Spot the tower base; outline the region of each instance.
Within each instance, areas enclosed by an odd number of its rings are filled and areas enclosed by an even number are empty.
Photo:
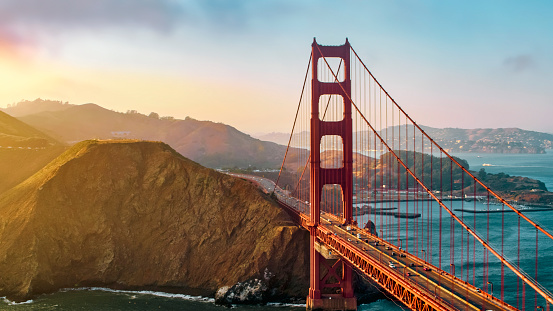
[[[335,295],[327,295],[323,298],[318,299],[314,299],[307,297],[306,309],[309,310],[334,311],[344,311],[357,310],[357,301],[355,297],[347,298],[342,297],[339,293]]]

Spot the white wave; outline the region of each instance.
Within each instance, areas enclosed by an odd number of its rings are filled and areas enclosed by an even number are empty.
[[[31,300],[33,299],[25,301],[21,302],[15,302],[10,300],[5,297],[0,297],[6,304],[11,305],[18,305],[29,304],[35,301]]]
[[[285,303],[271,302],[273,303],[268,303],[265,305],[272,307],[305,307],[305,304],[299,304],[289,303]]]
[[[105,292],[126,294],[137,295],[137,294],[144,295],[148,295],[167,298],[179,299],[191,301],[204,302],[209,302],[213,303],[215,302],[214,298],[210,298],[201,296],[196,296],[181,294],[170,293],[153,291],[143,290],[139,291],[125,290],[117,290],[108,288],[98,287],[82,287],[78,288],[68,288],[59,290],[63,292],[70,291],[101,291]]]

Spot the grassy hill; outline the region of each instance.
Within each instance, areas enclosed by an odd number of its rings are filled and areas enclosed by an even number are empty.
[[[9,115],[0,111],[0,194],[21,182],[39,170],[64,151],[66,147],[61,144],[49,136]]]
[[[0,144],[3,148],[11,146],[12,147],[45,147],[50,145],[59,144],[54,139],[47,135],[17,119],[1,111],[0,112]]]

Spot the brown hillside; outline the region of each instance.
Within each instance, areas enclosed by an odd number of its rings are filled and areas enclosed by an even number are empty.
[[[65,147],[50,137],[30,126],[5,113],[0,111],[0,194],[21,182],[35,173],[64,151]]]
[[[33,127],[1,111],[0,112],[0,146],[6,147],[9,146],[17,147],[21,146],[28,147],[43,147],[54,144],[59,144],[55,140]]]
[[[131,141],[108,142],[98,141],[85,141],[74,146],[28,180],[0,196],[0,295],[15,299],[24,299],[35,294],[50,292],[66,287],[93,285],[129,288],[153,287],[162,290],[168,286],[184,292],[191,288],[212,295],[218,288],[259,276],[267,269],[274,274],[274,285],[281,293],[304,296],[308,278],[308,234],[291,223],[285,213],[248,182],[203,167],[181,156],[163,143]]]
[[[114,112],[94,104],[75,105],[63,110],[53,111],[46,111],[21,117],[21,120],[64,142],[72,143],[89,139],[98,139],[125,138],[163,141],[183,155],[205,166],[212,167],[265,167],[274,168],[279,167],[285,152],[286,147],[271,142],[267,142],[256,139],[228,125],[206,121],[200,121],[189,118],[182,120],[167,118],[152,117],[134,112],[124,113]]]

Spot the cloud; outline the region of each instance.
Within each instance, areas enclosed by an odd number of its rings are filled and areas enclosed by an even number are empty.
[[[521,54],[505,59],[502,64],[507,68],[513,72],[518,73],[524,72],[534,68],[537,65],[533,56],[528,54]]]
[[[0,5],[0,52],[4,55],[20,56],[31,55],[39,50],[51,52],[57,50],[59,45],[63,43],[57,39],[67,33],[75,33],[80,36],[88,36],[98,34],[98,30],[106,30],[111,31],[115,29],[147,30],[160,34],[170,34],[187,17],[184,9],[179,2],[171,0],[49,0],[1,0]]]
[[[3,26],[31,27],[35,26],[50,27],[79,27],[110,26],[133,26],[150,28],[156,31],[165,32],[171,30],[184,13],[182,9],[175,1],[165,0],[97,0],[93,1],[83,0],[5,0],[0,3],[1,16],[3,20]]]
[[[97,0],[93,1],[83,0],[5,0],[0,3],[0,8],[3,20],[3,25],[17,25],[21,27],[30,26],[61,27],[98,27],[120,25],[128,26],[147,27],[160,32],[170,31],[182,16],[183,10],[175,1],[165,0]]]

